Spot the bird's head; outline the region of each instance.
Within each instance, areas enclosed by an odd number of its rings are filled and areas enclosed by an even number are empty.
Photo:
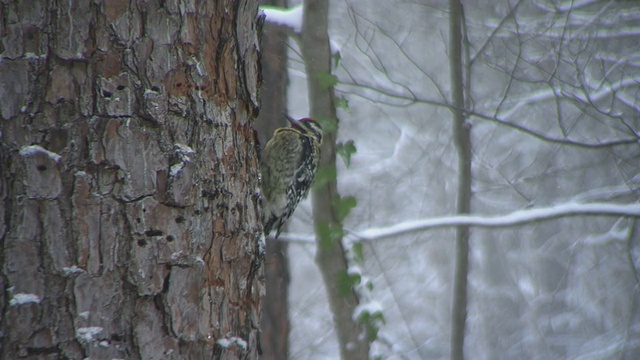
[[[318,141],[318,143],[321,143],[323,134],[322,127],[318,122],[311,118],[307,117],[296,120],[286,114],[287,119],[290,123],[292,128],[307,136],[311,137]]]

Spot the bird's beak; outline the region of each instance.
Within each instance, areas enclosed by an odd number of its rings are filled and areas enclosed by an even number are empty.
[[[299,124],[298,123],[298,121],[287,114],[285,114],[285,116],[289,122],[293,125]]]

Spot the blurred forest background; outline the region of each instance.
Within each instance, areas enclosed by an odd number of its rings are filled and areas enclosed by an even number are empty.
[[[573,203],[637,204],[640,192],[640,7],[638,1],[574,0],[463,0],[463,70],[466,125],[471,133],[471,214],[500,215],[519,210]],[[339,124],[338,142],[353,140],[357,150],[348,165],[338,160],[338,185],[341,196],[354,196],[358,203],[344,221],[345,232],[352,235],[409,221],[456,214],[458,193],[458,157],[452,131],[448,0],[408,0],[330,1],[329,30],[331,41],[340,48],[340,62],[334,62]],[[467,359],[640,359],[640,299],[639,292],[640,240],[636,217],[571,216],[508,227],[470,227],[466,333],[464,347]],[[363,288],[361,301],[378,305],[384,320],[370,354],[386,359],[442,359],[450,356],[452,298],[455,251],[455,228],[438,228],[362,242],[362,256],[357,266]],[[291,282],[289,287],[290,359],[338,359],[338,343],[322,279],[314,261],[316,246],[307,240],[313,235],[311,202],[302,203],[290,223],[288,241]],[[294,118],[308,115],[305,67],[297,41],[289,41],[288,59],[288,108]]]

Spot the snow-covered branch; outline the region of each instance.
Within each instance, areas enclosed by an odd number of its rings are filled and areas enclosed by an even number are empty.
[[[508,214],[495,216],[467,215],[449,216],[408,221],[387,227],[373,228],[361,231],[352,231],[346,239],[350,240],[371,241],[394,237],[435,228],[462,226],[493,227],[506,227],[520,225],[540,221],[556,219],[564,217],[585,215],[596,216],[621,216],[640,217],[640,204],[583,203],[571,202],[547,207],[518,210]],[[284,241],[306,243],[316,241],[312,235],[288,234],[280,234],[279,239]]]
[[[284,8],[273,6],[261,6],[260,8],[266,16],[265,21],[290,29],[298,35],[302,29],[303,9],[302,4],[299,5],[288,8]]]
[[[266,5],[260,6],[260,10],[264,13],[266,22],[276,25],[282,28],[286,29],[291,33],[288,35],[298,35],[302,32],[303,14],[303,3],[289,8]],[[339,55],[341,50],[340,45],[331,39],[329,40],[331,55]]]

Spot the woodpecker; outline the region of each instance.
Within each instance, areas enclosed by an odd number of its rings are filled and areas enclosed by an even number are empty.
[[[261,164],[264,219],[263,220],[265,236],[273,230],[277,231],[275,237],[279,236],[282,226],[293,213],[299,202],[307,196],[316,174],[320,157],[320,148],[323,134],[321,124],[310,118],[304,118],[296,120],[286,115],[286,119],[290,122],[290,126],[276,129],[272,137],[267,143],[263,151]]]

